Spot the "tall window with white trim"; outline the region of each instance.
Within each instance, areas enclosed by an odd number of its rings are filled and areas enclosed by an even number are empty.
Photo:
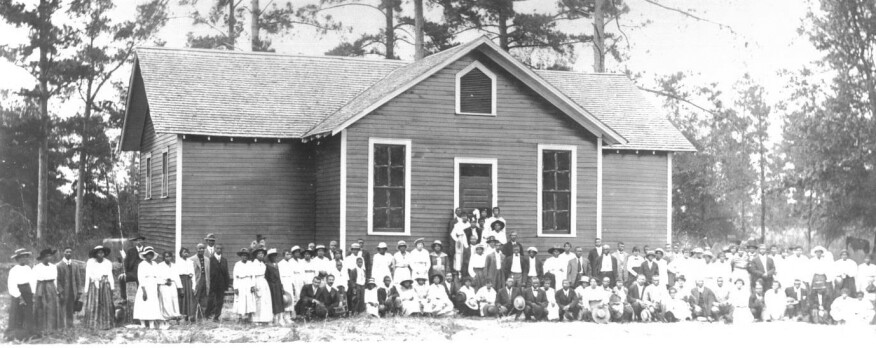
[[[576,188],[576,147],[570,146],[556,145],[558,146],[539,146],[538,207],[539,211],[538,236],[575,236]]]
[[[168,154],[167,150],[166,148],[162,155],[162,160],[161,164],[162,168],[161,177],[161,196],[165,198],[168,197],[169,189],[169,183]]]
[[[151,155],[147,155],[145,159],[145,168],[146,172],[145,179],[145,199],[150,199],[152,196],[152,174],[151,159]]]
[[[369,168],[369,233],[384,234],[409,234],[410,222],[410,144],[410,140],[371,139],[370,143],[369,154],[370,163]]]

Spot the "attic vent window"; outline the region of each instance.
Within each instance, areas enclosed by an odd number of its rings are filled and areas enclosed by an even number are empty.
[[[456,90],[457,94],[456,103],[456,112],[459,114],[492,115],[496,115],[496,75],[479,62],[475,62],[456,74]]]

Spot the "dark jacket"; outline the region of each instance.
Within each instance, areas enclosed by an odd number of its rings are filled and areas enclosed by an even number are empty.
[[[126,255],[124,260],[125,278],[126,282],[138,282],[137,274],[139,263],[143,260],[139,257],[139,253],[136,246],[126,250]]]
[[[209,281],[210,279],[210,290],[214,292],[219,291],[224,292],[231,285],[228,267],[227,257],[224,254],[219,261],[216,258],[214,254],[210,259],[211,264],[209,268],[210,274]]]
[[[704,286],[702,293],[701,293],[699,288],[695,287],[691,290],[691,295],[689,299],[690,307],[697,306],[701,306],[704,316],[711,316],[712,314],[711,310],[714,303],[717,302],[717,298],[712,290]]]
[[[537,295],[534,295],[531,287],[522,290],[523,296],[527,306],[533,305],[537,305],[545,308],[548,304],[548,302],[545,291],[541,288],[538,288]]]
[[[506,277],[511,275],[511,271],[513,258],[513,254],[503,257],[501,269]],[[520,254],[520,259],[521,273],[524,277],[528,274],[529,270],[529,256],[524,254]],[[503,280],[502,284],[498,284],[498,287],[502,287],[504,284]]]
[[[595,275],[599,273],[599,268],[597,268],[597,261],[601,256],[601,254],[595,247],[589,251],[587,257],[590,263],[591,270],[591,274]]]
[[[638,300],[642,300],[646,285],[640,287],[636,281],[627,288],[627,297],[626,301],[631,304],[637,303]]]
[[[646,260],[640,265],[641,272],[646,278],[646,284],[650,284],[654,277],[659,277],[659,272],[658,265],[656,261],[652,263],[651,267],[648,267],[648,261]]]
[[[563,293],[564,290],[562,288],[558,290],[557,289],[555,297],[557,303],[561,308],[567,305],[573,304],[577,302],[577,296],[574,290],[570,288],[568,296]]]
[[[330,293],[326,291],[326,288],[322,287],[318,287],[316,291],[313,290],[313,285],[305,285],[302,289],[299,302],[304,302],[302,303],[307,304],[311,302],[311,300],[315,299],[323,304],[327,306],[330,304],[331,298]]]
[[[750,284],[753,288],[757,280],[762,280],[764,289],[768,289],[771,287],[773,274],[775,273],[775,265],[773,259],[767,255],[767,264],[764,265],[759,255],[749,262],[748,269],[750,276]]]
[[[510,256],[513,252],[514,244],[510,241],[509,241],[503,245],[501,249],[502,253],[507,256]],[[527,256],[529,256],[525,254],[525,249],[518,239],[517,245],[519,245],[521,255]]]
[[[509,309],[513,308],[513,301],[516,297],[521,296],[520,288],[516,287],[512,287],[510,297],[507,291],[507,287],[503,286],[501,288],[497,288],[496,304],[505,307]]]

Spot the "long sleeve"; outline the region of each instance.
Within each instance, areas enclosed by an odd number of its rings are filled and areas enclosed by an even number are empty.
[[[22,266],[17,265],[10,269],[8,276],[7,283],[8,291],[11,297],[16,298],[22,296],[17,286],[22,282],[20,281]]]

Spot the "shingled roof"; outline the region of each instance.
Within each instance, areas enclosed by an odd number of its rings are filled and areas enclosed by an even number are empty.
[[[137,67],[133,70],[131,93],[143,93],[156,132],[160,133],[265,138],[305,138],[338,131],[418,82],[478,46],[496,50],[488,40],[480,39],[438,53],[416,62],[372,59],[250,53],[192,49],[141,48],[136,51]],[[536,71],[534,83],[543,84],[563,101],[574,105],[575,116],[583,126],[603,132],[608,148],[671,151],[694,151],[693,146],[655,109],[647,102],[629,79],[621,75]],[[137,115],[128,107],[122,137],[121,150],[137,150],[139,137],[130,132],[142,131],[145,115]],[[142,86],[134,87],[140,80],[134,77],[142,77]],[[511,57],[501,51],[501,56]]]

